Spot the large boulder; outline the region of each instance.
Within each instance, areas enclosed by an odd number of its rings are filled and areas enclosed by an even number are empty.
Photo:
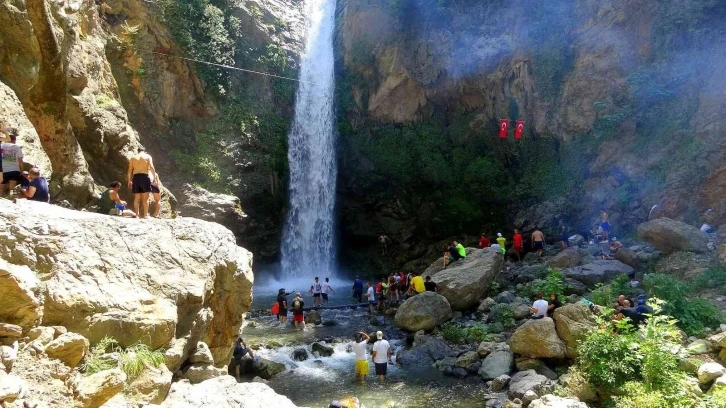
[[[588,331],[597,326],[595,317],[588,307],[583,302],[575,302],[577,303],[568,304],[556,309],[554,313],[554,320],[558,337],[564,341],[567,347],[566,355],[569,359],[577,357],[577,342],[585,336]]]
[[[489,353],[483,361],[478,374],[485,380],[494,379],[503,375],[508,375],[512,370],[514,362],[514,357],[509,347],[506,343],[500,343],[495,346],[493,351]]]
[[[547,265],[551,268],[555,268],[564,269],[574,267],[578,265],[581,261],[581,257],[579,251],[576,247],[568,248],[558,253],[547,262]]]
[[[6,259],[12,259],[12,247],[7,246],[0,253],[0,298],[0,321],[18,325],[27,330],[36,325],[42,317],[42,304],[41,283],[31,269],[23,265],[15,265],[6,261]],[[6,230],[4,234],[0,239],[10,243],[16,239],[11,232]]]
[[[530,403],[529,408],[588,408],[587,404],[579,401],[575,399],[559,397],[551,394],[547,394],[535,400]]]
[[[695,227],[685,223],[667,218],[660,218],[638,225],[637,232],[639,239],[649,242],[659,250],[666,254],[668,254],[679,251],[696,252],[700,253],[707,252],[709,239],[708,235]]]
[[[508,394],[510,398],[521,398],[529,391],[537,391],[540,387],[549,381],[546,377],[535,372],[535,370],[526,370],[524,371],[519,371],[512,376],[509,383],[509,390]]]
[[[496,278],[501,268],[503,260],[501,253],[492,248],[472,249],[466,258],[453,263],[446,269],[434,275],[432,279],[438,286],[438,293],[442,295],[447,299],[453,310],[464,310],[476,306],[488,293],[490,285]]]
[[[449,303],[445,297],[436,293],[427,291],[407,299],[397,310],[394,321],[401,328],[414,332],[420,330],[431,330],[452,318],[452,309]]]
[[[235,196],[210,192],[201,187],[190,184],[184,184],[178,197],[177,208],[182,216],[196,218],[220,224],[230,229],[236,237],[241,237],[245,231],[247,224],[247,215],[243,212],[239,198]]]
[[[76,333],[66,333],[53,340],[45,347],[45,351],[50,358],[55,358],[62,361],[71,368],[76,367],[89,351],[89,341],[84,337]]]
[[[637,253],[631,249],[622,247],[618,249],[614,256],[615,259],[625,264],[634,268],[638,268],[640,265],[640,260]]]
[[[126,374],[119,369],[111,369],[96,373],[84,378],[80,381],[76,390],[76,398],[79,407],[86,408],[97,408],[103,405],[110,399],[123,390],[126,379]]]
[[[716,379],[724,374],[726,370],[722,365],[714,362],[706,362],[708,363],[701,364],[698,369],[697,372],[698,379],[700,384],[705,385]]]
[[[510,347],[513,353],[534,358],[565,358],[567,354],[567,345],[558,336],[555,327],[554,321],[548,317],[540,319],[527,321],[516,329],[510,340]]]
[[[407,367],[430,367],[435,361],[442,360],[448,357],[457,355],[446,342],[438,337],[422,334],[417,334],[415,338],[413,346],[409,348],[403,348],[399,350],[396,356],[396,362],[402,366]]]
[[[184,371],[183,378],[189,380],[191,384],[196,384],[217,377],[227,374],[227,370],[223,368],[218,368],[211,364],[199,363],[190,366]]]
[[[161,367],[155,368],[148,367],[140,374],[129,382],[127,387],[124,388],[124,394],[127,400],[131,401],[138,404],[159,404],[164,401],[170,389],[173,375],[163,364]]]
[[[697,276],[711,267],[712,257],[705,254],[698,254],[691,252],[678,251],[658,260],[655,265],[655,272],[667,274],[686,280],[690,279]]]
[[[264,379],[268,380],[278,374],[283,372],[286,368],[284,364],[280,363],[267,359],[259,357],[254,361],[253,366],[254,374]]]
[[[288,398],[277,394],[267,385],[259,382],[239,383],[231,376],[221,376],[193,385],[186,381],[182,381],[172,384],[171,389],[165,401],[159,405],[163,408],[266,408],[272,407],[279,408],[298,408]]]
[[[634,272],[633,268],[616,260],[605,260],[597,259],[590,263],[583,265],[563,270],[563,274],[567,277],[581,282],[586,285],[591,287],[597,284],[606,282],[620,275]]]
[[[180,356],[169,370],[176,371],[193,350],[199,340],[208,344],[216,365],[221,366],[229,361],[232,348],[242,322],[242,315],[250,308],[252,276],[250,253],[236,245],[232,233],[220,225],[190,218],[138,220],[70,210],[35,202],[13,203],[0,199],[0,256],[12,264],[30,267],[44,283],[43,288],[35,297],[43,306],[42,323],[47,326],[64,326],[95,343],[110,334],[124,347],[141,342],[154,348],[169,347],[171,340],[179,341]],[[28,289],[24,294],[29,311],[33,304]],[[0,314],[7,309],[1,306]],[[0,305],[6,300],[0,297]]]

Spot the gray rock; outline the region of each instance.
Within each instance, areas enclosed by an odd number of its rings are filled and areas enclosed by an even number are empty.
[[[566,344],[558,337],[554,322],[550,317],[546,317],[538,320],[528,320],[522,325],[515,330],[510,340],[510,346],[513,352],[520,355],[535,358],[565,358],[567,350]]]
[[[312,352],[315,353],[321,357],[328,357],[333,355],[334,351],[334,347],[331,345],[326,344],[318,342],[316,342],[311,345]]]
[[[214,362],[212,354],[209,348],[206,343],[202,342],[198,342],[195,352],[189,357],[189,362],[193,364],[207,364],[205,365],[213,364]]]
[[[226,374],[226,370],[219,368],[217,368],[211,364],[203,363],[198,363],[192,365],[186,369],[183,375],[183,378],[187,379],[193,384],[197,384],[210,379],[221,376]],[[284,364],[283,367],[284,370]]]
[[[308,312],[304,319],[306,324],[311,324],[320,325],[322,322],[321,314],[319,310],[313,309]]]
[[[528,306],[524,304],[519,304],[515,306],[513,310],[513,314],[514,318],[518,320],[521,319],[531,316],[531,311],[529,310],[529,306]]]
[[[581,261],[581,257],[579,251],[576,247],[571,247],[573,248],[568,248],[560,252],[550,259],[546,264],[551,268],[555,268],[562,269],[574,267],[578,265]]]
[[[490,285],[498,277],[503,261],[503,256],[492,247],[479,250],[472,250],[466,258],[457,262],[450,267],[434,275],[433,280],[438,285],[439,293],[447,299],[453,310],[464,310],[477,305],[489,290]]]
[[[507,348],[502,347],[493,351],[482,361],[482,365],[479,371],[479,375],[481,375],[484,380],[494,379],[502,375],[507,375],[511,372],[514,360],[513,354],[507,345]]]
[[[258,357],[256,361],[253,364],[253,369],[255,374],[260,377],[264,379],[268,380],[278,374],[283,372],[286,368],[284,364],[280,363],[270,360],[264,358]]]
[[[449,345],[443,339],[428,335],[416,335],[413,347],[400,349],[396,357],[396,361],[401,365],[407,367],[430,367],[433,362],[454,356],[455,354]]]
[[[698,369],[697,374],[700,384],[705,385],[716,379],[724,374],[726,370],[722,365],[714,362],[703,363]]]
[[[625,264],[634,268],[638,268],[640,265],[640,260],[636,252],[630,249],[626,248],[621,248],[615,253],[614,258],[617,260]]]
[[[604,283],[620,275],[634,272],[633,268],[616,260],[605,260],[597,259],[591,263],[563,270],[565,277],[577,280],[590,287],[594,286],[598,283]]]
[[[488,297],[488,298],[483,299],[480,303],[477,309],[477,314],[481,315],[485,314],[489,312],[492,306],[494,306],[497,302],[493,299]]]
[[[159,407],[164,408],[214,408],[248,406],[240,401],[248,401],[250,406],[259,407],[292,408],[298,408],[287,398],[277,394],[268,386],[262,382],[237,383],[233,376],[222,376],[194,385],[184,381],[173,383],[166,399]]]
[[[292,353],[291,358],[296,361],[304,361],[308,359],[309,355],[306,349],[302,348],[296,348]]]
[[[690,252],[676,252],[658,260],[655,265],[655,272],[667,274],[671,275],[683,280],[688,280],[698,275],[711,267],[712,257],[706,254],[697,254]]]
[[[468,367],[476,362],[480,360],[479,354],[475,351],[468,351],[458,357],[454,366],[464,368]]]
[[[533,370],[528,370],[522,371],[516,373],[511,377],[509,385],[509,390],[508,394],[510,398],[517,398],[521,399],[527,391],[534,390],[548,381],[546,377],[537,373]]]
[[[453,357],[447,357],[441,360],[439,360],[434,363],[436,368],[440,371],[443,372],[447,367],[451,367],[453,368],[456,363],[457,359],[458,358],[451,356]]]
[[[516,296],[510,292],[508,291],[504,291],[495,296],[494,300],[498,303],[512,303],[514,300]]]
[[[476,352],[480,355],[479,356],[483,358],[490,354],[495,348],[496,344],[495,342],[482,341],[478,347]]]
[[[564,295],[576,295],[581,296],[585,294],[588,290],[587,286],[581,282],[577,280],[567,277],[565,280],[565,284],[566,286],[564,290]]]
[[[407,299],[398,309],[394,319],[396,325],[409,331],[430,330],[438,326],[452,318],[452,309],[449,303],[445,297],[433,292],[425,292]]]
[[[638,238],[650,243],[665,254],[669,254],[678,251],[683,251],[703,253],[708,251],[707,246],[709,239],[708,235],[693,226],[667,218],[659,218],[639,225],[637,229]]]
[[[460,379],[465,378],[468,374],[467,370],[463,368],[457,368],[459,367],[452,369],[451,375],[455,377]]]
[[[550,380],[557,380],[560,376],[554,371],[545,365],[544,364],[534,370],[537,372],[537,373],[546,377]]]
[[[532,390],[527,390],[524,394],[521,399],[524,407],[528,407],[531,402],[539,398],[536,392]]]
[[[586,404],[575,399],[567,398],[560,397],[548,394],[534,400],[530,403],[529,408],[588,408],[587,404]]]

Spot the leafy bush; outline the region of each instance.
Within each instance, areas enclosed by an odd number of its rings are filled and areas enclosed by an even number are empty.
[[[531,285],[529,285],[528,295],[533,296],[541,292],[547,300],[552,292],[558,296],[558,299],[563,299],[565,290],[568,286],[565,281],[564,275],[560,269],[554,269],[548,268],[546,276],[542,279],[533,281]]]
[[[486,325],[478,323],[466,329],[466,336],[467,340],[472,341],[481,342],[486,340],[488,331]]]
[[[677,319],[679,327],[683,329],[688,335],[697,335],[703,332],[706,328],[719,326],[721,320],[718,308],[706,299],[696,297],[693,288],[688,284],[668,275],[662,274],[647,274],[645,278],[645,285],[649,296],[657,297],[664,300],[663,312]]]
[[[630,297],[634,294],[633,289],[630,285],[628,277],[625,275],[619,275],[608,284],[604,285],[600,283],[596,284],[596,289],[592,291],[592,302],[598,305],[608,308],[614,303],[618,296],[623,295]]]
[[[457,344],[463,342],[466,337],[466,330],[458,325],[454,323],[447,323],[442,325],[440,329],[442,333],[443,338],[448,342]]]
[[[493,322],[500,323],[506,328],[513,327],[514,323],[514,311],[512,307],[508,304],[496,304],[491,308],[490,312],[489,317]]]
[[[578,365],[590,384],[596,387],[615,389],[622,386],[633,377],[639,365],[638,356],[633,346],[634,338],[631,334],[616,334],[605,321],[600,321],[598,327],[589,332],[583,340],[578,344]]]

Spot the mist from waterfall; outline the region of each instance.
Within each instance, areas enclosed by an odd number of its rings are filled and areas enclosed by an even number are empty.
[[[335,27],[336,0],[309,0],[306,5],[307,33],[305,52],[301,62],[299,87],[297,93],[293,126],[288,136],[289,184],[289,204],[282,242],[282,278],[287,279],[320,276],[321,280],[335,272],[334,215],[337,170],[334,137],[334,68],[333,35]]]

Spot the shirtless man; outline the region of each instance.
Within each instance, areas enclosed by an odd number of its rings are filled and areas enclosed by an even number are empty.
[[[132,189],[134,196],[134,206],[136,214],[141,218],[147,218],[149,205],[148,198],[149,194],[152,190],[151,185],[151,177],[157,177],[151,156],[146,153],[144,147],[139,147],[136,154],[130,160],[127,174],[128,182],[128,188]],[[142,210],[138,211],[141,204]]]
[[[544,247],[545,241],[544,234],[537,228],[532,234],[532,241],[533,249],[536,250],[538,257],[541,257]]]

